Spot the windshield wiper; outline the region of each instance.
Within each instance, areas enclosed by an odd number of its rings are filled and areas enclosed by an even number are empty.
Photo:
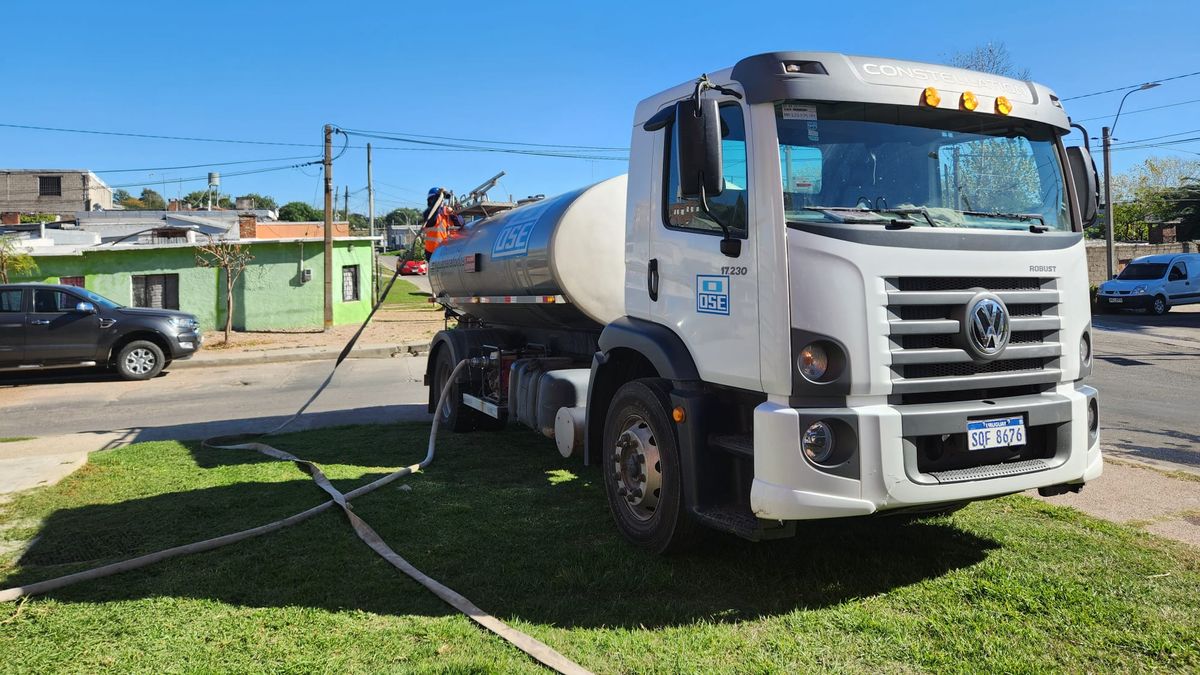
[[[1049,231],[1050,227],[1046,225],[1046,218],[1041,214],[1007,214],[1000,211],[959,211],[959,213],[966,216],[987,217],[996,217],[996,219],[1012,220],[1026,222],[1033,220],[1038,221],[1038,225],[1030,225],[1030,232],[1037,234],[1041,234]]]
[[[906,229],[916,223],[910,219],[889,218],[881,214],[887,212],[900,212],[896,209],[877,210],[854,207],[804,206],[799,208],[803,210],[818,212],[839,223],[860,224],[878,224],[882,222],[889,229]]]

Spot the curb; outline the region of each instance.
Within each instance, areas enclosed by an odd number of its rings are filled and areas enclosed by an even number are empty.
[[[182,360],[171,363],[169,369],[188,369],[212,367],[224,367],[273,363],[332,360],[337,358],[341,350],[281,349],[274,353],[267,351],[246,352]],[[350,353],[349,358],[391,358],[397,356],[414,356],[428,351],[430,347],[429,342],[395,345],[371,346],[357,348]]]

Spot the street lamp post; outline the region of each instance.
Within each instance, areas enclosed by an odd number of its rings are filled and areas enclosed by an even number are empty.
[[[1105,229],[1108,277],[1112,278],[1116,273],[1115,265],[1114,216],[1111,188],[1111,163],[1110,159],[1111,143],[1120,114],[1126,99],[1133,93],[1150,89],[1160,86],[1158,82],[1149,82],[1127,92],[1122,98],[1113,121],[1111,128],[1107,126],[1102,129],[1104,175]]]

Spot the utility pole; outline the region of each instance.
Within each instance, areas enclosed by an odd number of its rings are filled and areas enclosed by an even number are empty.
[[[324,128],[324,158],[323,162],[324,180],[324,255],[323,259],[324,275],[324,327],[327,331],[333,324],[333,240],[332,236],[333,224],[333,203],[334,199],[332,169],[332,144],[333,126],[326,124]]]
[[[1103,161],[1105,174],[1104,189],[1105,211],[1105,227],[1107,262],[1107,272],[1109,279],[1116,275],[1115,262],[1114,221],[1114,212],[1112,200],[1110,151],[1112,138],[1126,99],[1133,93],[1147,90],[1162,86],[1157,82],[1147,82],[1129,91],[1122,97],[1111,127],[1103,127],[1102,131],[1103,149]]]
[[[1106,270],[1106,278],[1112,278],[1115,273],[1114,211],[1112,205],[1110,152],[1111,148],[1111,128],[1105,125],[1102,129],[1104,180],[1105,218],[1106,258],[1107,265]]]
[[[372,255],[372,276],[375,301],[379,300],[378,248],[376,241],[373,180],[372,173],[372,149],[369,142],[366,147],[367,155],[367,178],[368,200],[368,216],[369,234],[371,239]]]

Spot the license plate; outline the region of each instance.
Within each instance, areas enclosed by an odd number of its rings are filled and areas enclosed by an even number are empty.
[[[1108,302],[1114,304],[1119,304],[1124,302],[1124,298],[1111,297],[1109,299],[1108,297]]]
[[[966,430],[968,437],[968,449],[972,451],[1024,445],[1026,441],[1026,430],[1022,416],[982,420],[968,421]]]

